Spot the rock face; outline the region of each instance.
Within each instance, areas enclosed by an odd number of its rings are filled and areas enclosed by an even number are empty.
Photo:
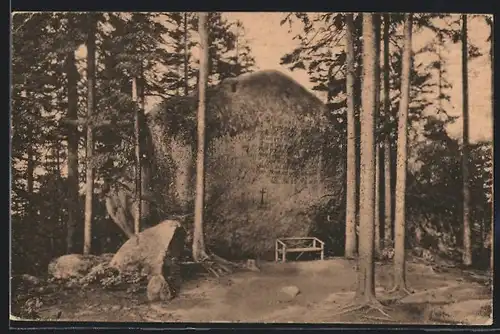
[[[204,220],[206,243],[214,245],[213,251],[230,258],[242,258],[262,256],[274,252],[275,238],[286,236],[310,236],[317,219],[315,215],[317,208],[326,206],[331,197],[325,195],[333,193],[340,187],[343,164],[343,152],[336,143],[341,137],[331,126],[328,109],[320,100],[291,78],[277,71],[261,71],[225,80],[207,91],[206,201],[208,210]],[[154,108],[148,113],[147,120],[152,139],[155,168],[152,187],[156,200],[165,212],[176,212],[187,213],[194,202],[194,192],[196,149],[191,146],[196,140],[196,117],[197,99],[195,95],[170,99]]]
[[[104,254],[100,256],[75,254],[67,254],[69,255],[64,255],[51,261],[48,266],[48,271],[49,277],[59,279],[80,278],[86,275],[94,266],[107,262],[111,259],[112,254]]]
[[[186,233],[180,222],[172,220],[166,220],[153,227],[146,229],[137,236],[130,238],[118,251],[114,256],[109,265],[117,269],[122,272],[129,272],[138,271],[150,277],[158,275],[168,276],[169,264],[175,259],[179,257],[183,249]]]

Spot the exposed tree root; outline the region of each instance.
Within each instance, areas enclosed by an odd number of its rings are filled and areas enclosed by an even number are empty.
[[[382,317],[370,316],[365,314],[365,315],[361,316],[364,318],[369,320],[382,321],[389,321],[392,319],[389,317]]]
[[[413,291],[409,290],[405,285],[396,284],[391,290],[387,291],[388,294],[394,294],[396,293],[402,297],[400,298],[402,298],[408,295],[413,294]]]
[[[212,253],[209,255],[205,252],[199,262],[205,269],[209,273],[218,278],[218,277],[232,273],[236,269],[240,267],[240,265],[227,260],[217,255]]]
[[[336,316],[358,311],[364,310],[365,314],[371,310],[375,310],[379,312],[388,319],[391,319],[390,315],[386,311],[388,308],[383,305],[377,300],[371,297],[368,301],[354,301],[354,303],[349,304],[342,308],[341,308],[340,312],[333,314],[333,316]]]

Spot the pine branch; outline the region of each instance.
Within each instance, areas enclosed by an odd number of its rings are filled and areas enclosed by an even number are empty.
[[[13,31],[13,35],[17,33],[20,29],[30,21],[36,13],[34,12],[30,14],[28,18],[23,21],[23,23],[21,23],[19,27]]]
[[[89,121],[88,119],[82,118],[75,120],[76,119],[61,118],[59,121],[61,124],[77,126],[89,126],[89,125],[94,128],[98,128],[110,126],[114,126],[118,125],[119,126],[123,126],[132,125],[133,121],[129,120],[121,121],[101,120],[97,121],[92,121],[94,120]]]

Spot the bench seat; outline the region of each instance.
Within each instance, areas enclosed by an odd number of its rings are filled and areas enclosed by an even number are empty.
[[[315,247],[317,248],[311,247],[306,247],[302,248],[286,248],[286,251],[287,253],[292,252],[304,252],[321,251],[322,249],[323,248]]]

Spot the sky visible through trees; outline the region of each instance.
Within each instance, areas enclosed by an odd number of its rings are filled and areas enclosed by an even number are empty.
[[[279,65],[279,58],[298,44],[298,40],[293,40],[293,36],[302,29],[300,24],[292,25],[292,34],[288,34],[288,25],[279,27],[279,23],[282,18],[283,14],[279,13],[225,13],[229,18],[241,20],[246,29],[246,35],[250,42],[257,66],[261,69],[277,69],[286,73],[308,88],[313,87],[306,72],[301,70],[289,71],[286,66]],[[491,139],[492,133],[492,128],[490,98],[490,70],[487,38],[489,34],[489,28],[484,21],[483,17],[470,18],[469,28],[470,32],[469,40],[480,49],[485,51],[481,57],[471,60],[469,65],[470,85],[470,108],[473,115],[474,123],[471,127],[471,142]],[[461,53],[459,44],[448,44],[442,49],[449,81],[453,86],[450,92],[451,101],[448,106],[449,112],[461,116]],[[416,51],[432,38],[432,33],[427,30],[414,34],[413,41],[413,47]],[[461,135],[461,122],[459,120],[448,128],[452,136],[458,139]],[[417,56],[414,62],[430,62],[430,58],[423,56]],[[402,35],[402,30],[398,33]]]

